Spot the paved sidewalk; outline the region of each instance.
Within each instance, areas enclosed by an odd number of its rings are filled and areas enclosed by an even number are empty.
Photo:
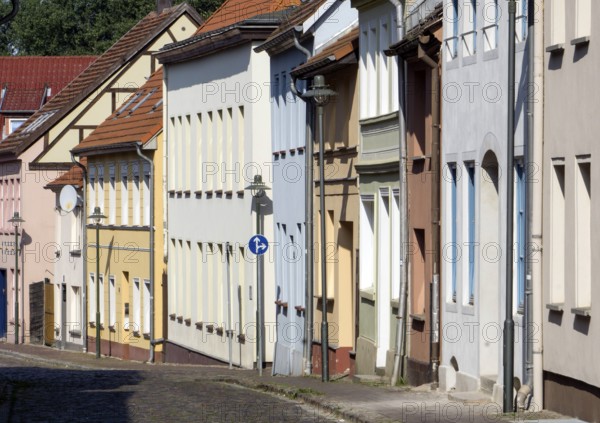
[[[4,357],[14,357],[31,362],[33,367],[36,363],[64,368],[84,370],[92,369],[136,370],[142,372],[163,373],[171,376],[181,374],[181,378],[189,378],[240,385],[247,388],[264,391],[302,401],[316,408],[325,419],[335,418],[341,421],[368,422],[467,422],[471,423],[529,421],[577,422],[550,412],[527,413],[523,415],[502,415],[500,406],[496,403],[476,401],[470,402],[458,402],[450,400],[447,394],[433,391],[426,386],[418,388],[379,386],[354,383],[346,378],[324,384],[318,377],[273,377],[264,372],[261,378],[256,371],[240,369],[229,369],[225,366],[199,366],[156,364],[147,364],[104,357],[98,361],[93,354],[57,350],[52,348],[32,345],[19,345],[0,343],[0,361]],[[2,378],[0,373],[0,393],[2,390]]]

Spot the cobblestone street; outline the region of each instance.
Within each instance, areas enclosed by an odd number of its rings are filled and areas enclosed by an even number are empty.
[[[146,369],[89,369],[60,367],[54,364],[34,362],[20,357],[0,356],[0,421],[5,422],[226,422],[329,422],[336,421],[330,412],[306,405],[278,396],[204,378],[210,375],[210,368],[204,373],[201,368],[192,369],[166,366],[146,367]],[[132,363],[131,367],[139,367]]]

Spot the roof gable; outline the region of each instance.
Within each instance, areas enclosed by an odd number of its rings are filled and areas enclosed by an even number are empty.
[[[161,66],[139,90],[134,93],[112,114],[76,147],[72,151],[76,154],[82,154],[92,152],[98,152],[112,148],[126,147],[131,148],[137,143],[144,144],[152,139],[163,127],[163,98],[162,93],[163,71]]]
[[[102,87],[114,74],[127,65],[130,60],[139,55],[155,40],[168,30],[179,18],[185,15],[196,25],[201,24],[201,18],[193,8],[184,3],[175,7],[164,9],[161,13],[151,12],[122,37],[90,66],[76,78],[66,87],[26,121],[18,130],[14,132],[0,144],[0,155],[12,155],[17,156],[38,140],[48,134],[49,130],[60,122],[66,115],[85,101],[91,102],[96,100],[97,95],[95,91]],[[46,148],[42,156],[48,152]]]

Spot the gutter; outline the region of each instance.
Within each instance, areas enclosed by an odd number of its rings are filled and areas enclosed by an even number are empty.
[[[81,231],[82,243],[81,248],[84,253],[82,257],[82,305],[81,309],[82,316],[81,323],[82,321],[81,331],[83,343],[83,352],[87,353],[87,329],[88,325],[87,318],[87,228],[86,224],[87,196],[86,192],[87,190],[87,168],[81,163],[76,160],[73,152],[71,152],[71,159],[73,163],[82,169],[83,175],[83,203],[81,217]]]
[[[400,199],[400,246],[408,246],[408,198],[406,174],[407,166],[406,123],[406,93],[407,89],[406,72],[407,64],[401,57],[397,55],[399,87],[398,93],[399,97],[399,170]],[[396,346],[394,354],[393,370],[390,383],[393,387],[397,384],[400,374],[405,375],[404,367],[406,344],[406,328],[408,281],[408,259],[407,248],[400,248],[400,281],[399,304],[397,316],[396,340]],[[397,41],[403,40],[404,35],[404,1],[396,0],[388,0],[396,7],[397,35]]]
[[[142,143],[136,143],[136,154],[150,165],[150,220],[149,224],[150,258],[150,334],[149,362],[154,364],[155,358],[155,345],[159,342],[155,338],[155,301],[154,297],[155,287],[155,263],[154,244],[155,236],[154,205],[155,201],[154,182],[154,164],[153,160],[142,154],[141,149]]]
[[[311,109],[307,107],[307,112],[306,116],[308,121],[306,127],[306,145],[305,164],[306,168],[305,179],[305,220],[306,224],[305,235],[305,253],[306,257],[305,270],[305,310],[304,329],[305,337],[304,352],[305,368],[304,372],[308,375],[312,374],[312,352],[313,336],[314,314],[313,306],[314,296],[313,276],[314,272],[314,236],[313,231],[314,227],[313,218],[314,211],[313,202],[313,183],[314,163],[313,156],[312,123],[313,114],[308,113]],[[307,61],[312,57],[311,52],[300,44],[297,34],[302,31],[302,26],[295,26],[293,33],[293,40],[295,48],[305,54]],[[310,102],[300,94],[297,88],[297,77],[291,74],[290,88],[293,94],[308,104]]]

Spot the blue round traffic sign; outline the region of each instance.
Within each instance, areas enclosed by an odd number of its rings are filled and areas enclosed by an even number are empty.
[[[261,255],[265,253],[268,249],[269,244],[267,239],[263,235],[257,234],[251,237],[248,244],[251,252],[256,255]]]

